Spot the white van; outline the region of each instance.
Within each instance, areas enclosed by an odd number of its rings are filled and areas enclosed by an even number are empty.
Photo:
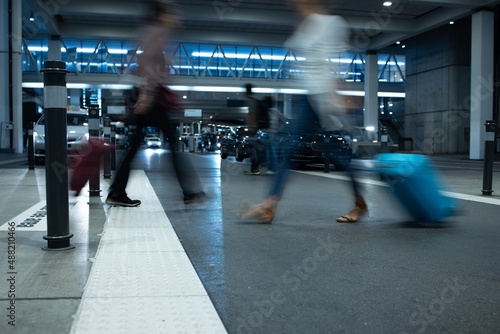
[[[78,150],[79,146],[74,142],[82,141],[82,137],[87,136],[88,138],[88,110],[82,109],[79,111],[67,111],[67,132],[68,154],[75,153],[74,151]],[[45,114],[43,114],[35,125],[33,134],[34,140],[35,161],[38,162],[44,161],[45,157]]]

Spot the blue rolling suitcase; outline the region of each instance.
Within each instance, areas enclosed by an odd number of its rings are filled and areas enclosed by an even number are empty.
[[[443,195],[442,191],[447,191],[443,177],[426,156],[421,155],[389,153],[387,154],[380,154],[375,156],[377,166],[376,170],[381,176],[384,181],[388,183],[396,197],[406,209],[410,215],[419,221],[430,222],[438,222],[443,220],[456,214],[458,209],[459,203],[454,199]]]

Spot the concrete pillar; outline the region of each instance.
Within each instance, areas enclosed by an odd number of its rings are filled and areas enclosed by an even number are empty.
[[[9,128],[2,132],[1,145],[0,149],[17,153],[23,153],[23,125],[22,102],[22,1],[2,1],[0,5],[0,70],[4,75],[3,80],[0,80],[0,122],[4,125],[9,124]],[[9,14],[9,6],[13,14]],[[14,125],[10,131],[10,124]]]
[[[292,118],[293,114],[292,113],[292,96],[288,94],[285,94],[284,97],[283,109],[283,113],[286,118]]]
[[[486,120],[493,119],[493,87],[494,65],[493,59],[494,53],[494,19],[494,13],[489,11],[483,11],[472,14],[471,51],[471,69],[470,122],[470,159],[484,159],[484,125]]]
[[[8,25],[9,21],[8,2],[3,0],[0,4],[0,73],[5,73],[0,81],[0,122],[5,122],[10,121],[9,110],[10,106],[9,79],[8,81],[9,65],[9,27]],[[5,142],[9,147],[8,137],[4,137],[7,139],[0,138],[1,145],[0,150],[4,148]]]
[[[72,106],[80,106],[81,102],[81,89],[71,89],[69,90],[68,90],[70,98],[69,99],[69,105]]]
[[[13,118],[12,120],[14,125],[13,132],[13,141],[12,145],[14,152],[19,154],[23,152],[23,120],[22,97],[22,1],[12,1],[12,53],[12,80]]]
[[[61,60],[61,44],[60,40],[58,36],[52,36],[52,40],[48,40],[48,50],[47,59],[50,60]]]
[[[364,106],[364,128],[371,127],[375,128],[373,134],[376,134],[378,129],[378,112],[379,108],[378,99],[378,56],[375,50],[368,50],[365,59],[365,80],[364,87],[365,91]],[[375,135],[369,139],[376,139],[377,137]]]

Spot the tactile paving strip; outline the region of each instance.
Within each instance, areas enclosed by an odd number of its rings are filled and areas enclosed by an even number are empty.
[[[227,333],[215,309],[157,198],[144,172],[140,171],[132,171],[127,191],[131,197],[140,198],[142,202],[141,206],[133,208],[113,207],[109,210],[102,237],[82,299],[71,330],[73,334],[88,333]]]
[[[129,334],[180,333],[192,334],[199,333],[226,333],[213,306],[208,298],[197,296],[187,297],[133,297],[124,299],[106,298],[86,298],[82,303],[77,332],[86,333],[125,333]],[[109,319],[109,321],[103,321],[103,317]],[[114,319],[121,319],[115,323]]]

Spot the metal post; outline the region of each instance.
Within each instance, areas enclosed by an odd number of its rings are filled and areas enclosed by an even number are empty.
[[[494,149],[495,129],[496,125],[493,120],[488,120],[485,124],[485,142],[484,159],[483,182],[483,186],[482,195],[491,195],[493,191],[492,188],[492,175],[493,171]]]
[[[103,176],[106,180],[107,179],[111,178],[111,153],[107,151],[103,152]],[[104,143],[105,145],[109,145],[111,141],[110,136],[111,138],[111,121],[110,117],[106,116],[104,119],[103,129],[104,139]]]
[[[111,124],[111,130],[110,141],[112,146],[111,151],[111,169],[112,171],[116,171],[116,126],[115,124]]]
[[[382,126],[381,129],[381,153],[388,153],[388,129],[386,126]]]
[[[28,164],[29,170],[34,170],[35,168],[34,143],[34,137],[33,135],[35,122],[29,122],[28,125]]]
[[[89,146],[93,143],[99,142],[100,138],[100,130],[99,107],[97,104],[91,104],[89,107],[89,142],[90,140]],[[100,180],[99,169],[93,173],[89,180],[89,196],[100,196]]]
[[[67,163],[67,118],[66,114],[67,102],[66,75],[69,71],[66,70],[66,64],[61,61],[46,61],[42,71],[44,78],[44,110],[46,118],[45,123],[46,171],[47,235],[43,237],[49,244],[43,250],[65,250],[75,248],[70,243],[70,238],[74,235],[69,232],[68,166]]]
[[[330,141],[330,136],[327,134],[325,134],[324,145],[325,143],[324,154],[324,171],[325,173],[329,173],[330,171],[330,164],[329,159],[330,155],[329,151]]]

